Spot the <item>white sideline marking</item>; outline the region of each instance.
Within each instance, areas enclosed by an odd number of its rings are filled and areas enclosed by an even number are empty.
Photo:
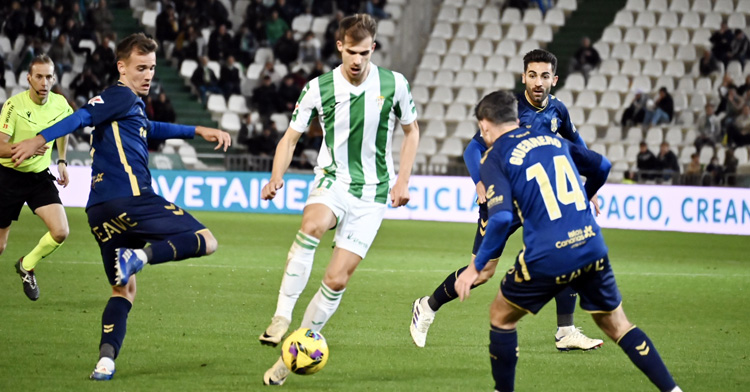
[[[671,273],[649,272],[615,272],[616,276],[624,275],[637,276],[657,276],[680,277],[705,277],[728,278],[749,278],[750,274],[731,274],[709,273]],[[178,262],[180,266],[211,268],[234,269],[264,269],[270,271],[281,267],[281,265],[272,267],[257,265],[235,265],[213,264],[202,263],[198,264],[182,262]],[[372,273],[449,273],[456,270],[440,269],[397,269],[367,268],[358,268],[357,271]],[[89,265],[101,265],[101,262],[79,261],[65,261],[61,263]]]

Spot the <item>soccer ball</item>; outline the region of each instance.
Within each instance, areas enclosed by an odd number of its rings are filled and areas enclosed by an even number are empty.
[[[294,373],[302,375],[313,374],[321,370],[327,362],[329,354],[328,346],[325,339],[319,332],[306,328],[300,328],[289,335],[283,343],[281,353],[282,359],[285,365]]]

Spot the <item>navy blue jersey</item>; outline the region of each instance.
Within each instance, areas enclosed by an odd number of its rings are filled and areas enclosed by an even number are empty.
[[[548,131],[583,147],[587,147],[571,120],[566,106],[553,95],[548,95],[548,104],[543,108],[536,107],[527,99],[525,91],[516,94],[518,105],[518,115],[521,127]],[[464,151],[464,161],[475,184],[479,181],[479,159],[486,152],[487,146],[478,130]]]
[[[551,135],[545,130],[530,129],[523,127],[509,132],[500,137],[482,158],[480,176],[487,190],[487,203],[490,220],[485,238],[477,255],[476,264],[479,270],[488,260],[498,257],[497,250],[502,250],[513,213],[518,214],[524,227],[524,249],[518,259],[525,278],[538,277],[553,277],[568,273],[606,256],[607,250],[599,227],[589,209],[589,199],[605,182],[611,165],[603,156]],[[581,180],[581,173],[589,178],[585,187]]]

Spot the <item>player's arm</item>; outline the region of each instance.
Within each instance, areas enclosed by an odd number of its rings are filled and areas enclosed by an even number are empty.
[[[409,181],[416,155],[419,139],[419,127],[416,120],[409,124],[402,124],[402,128],[405,135],[401,148],[400,156],[399,171],[396,182],[391,190],[391,203],[393,207],[399,207],[407,204],[410,198],[409,193]]]
[[[14,109],[13,104],[9,99],[2,107],[0,114],[0,158],[9,158],[12,156],[11,147],[9,141],[14,131],[15,117],[11,115]]]
[[[587,197],[593,198],[601,187],[605,184],[612,166],[610,161],[605,157],[595,152],[576,145],[570,145],[570,154],[580,174],[586,177],[586,182],[584,186]]]
[[[570,141],[574,144],[586,148],[588,148],[585,142],[576,129],[570,118],[569,112],[566,107],[562,106],[561,110],[563,119],[562,117],[561,121],[562,123],[560,128],[557,133],[564,138]]]
[[[16,167],[31,156],[35,155],[37,150],[43,146],[48,142],[65,136],[82,127],[93,125],[93,119],[89,111],[85,108],[81,108],[72,114],[39,133],[37,136],[20,142],[12,146],[12,157],[15,162]]]
[[[164,140],[172,138],[191,139],[198,135],[210,142],[218,142],[214,150],[222,149],[226,152],[231,143],[231,137],[228,133],[218,129],[200,126],[192,126],[163,122],[153,121],[149,123],[151,127],[149,134],[149,138]]]
[[[283,176],[292,161],[295,148],[302,134],[290,126],[285,133],[277,145],[273,161],[271,178],[268,184],[263,187],[261,194],[262,200],[269,200],[274,198],[277,190],[284,186]]]
[[[67,170],[67,164],[66,157],[69,134],[62,137],[55,139],[55,144],[57,148],[58,154],[58,161],[57,165],[58,171],[58,175],[57,181],[60,186],[66,187],[69,183],[69,178]]]
[[[480,177],[480,163],[483,153],[486,149],[474,137],[469,143],[466,148],[463,155],[465,165],[472,179],[476,186],[478,204],[486,203],[486,189]]]

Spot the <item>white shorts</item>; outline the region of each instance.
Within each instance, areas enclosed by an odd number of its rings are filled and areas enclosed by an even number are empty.
[[[352,195],[348,190],[348,184],[344,184],[337,181],[328,179],[317,175],[314,183],[317,187],[311,191],[306,202],[306,206],[312,204],[324,204],[333,212],[337,219],[336,233],[334,239],[334,246],[347,250],[358,255],[364,259],[381,225],[387,206],[376,202],[364,201]]]

